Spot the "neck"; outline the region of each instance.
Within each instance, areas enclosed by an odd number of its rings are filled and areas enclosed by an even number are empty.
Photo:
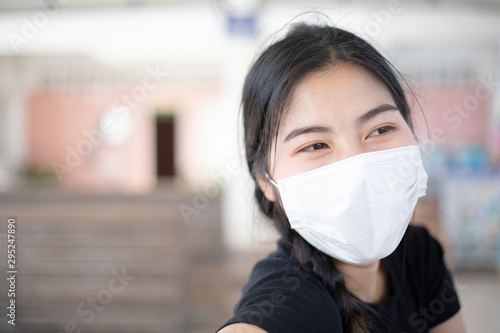
[[[334,259],[334,264],[343,276],[347,290],[355,295],[365,303],[369,303],[376,304],[386,296],[388,283],[384,267],[380,260],[370,264],[361,266],[345,263]]]

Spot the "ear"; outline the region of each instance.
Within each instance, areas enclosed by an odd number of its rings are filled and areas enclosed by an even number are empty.
[[[257,177],[257,183],[267,200],[274,202],[276,201],[276,198],[274,186],[269,180],[264,173],[258,173],[256,179]]]

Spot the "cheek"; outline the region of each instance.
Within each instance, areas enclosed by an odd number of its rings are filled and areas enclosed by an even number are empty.
[[[291,168],[293,170],[293,164],[288,160],[287,156],[287,152],[284,147],[279,143],[276,148],[273,146],[269,156],[268,164],[271,177],[275,180],[280,179],[286,177],[289,173]]]
[[[324,166],[333,162],[331,153],[326,153],[320,158],[313,158],[309,156],[291,156],[285,153],[276,160],[275,167],[273,171],[274,179],[277,180],[289,177],[303,173]]]
[[[270,163],[271,167],[271,171],[273,175],[273,179],[277,180],[298,174],[302,172],[307,171],[307,163],[305,163],[299,159],[293,157],[293,152],[285,148],[277,151],[276,156],[274,156],[274,160]]]
[[[273,164],[273,169],[271,169],[272,171],[274,180],[282,179],[291,175],[294,174],[294,168],[296,167],[296,163],[291,163],[283,154],[278,156],[277,157]]]
[[[405,124],[406,125],[402,126],[398,134],[395,139],[396,143],[400,146],[403,146],[414,145],[418,143],[413,133],[409,127]]]

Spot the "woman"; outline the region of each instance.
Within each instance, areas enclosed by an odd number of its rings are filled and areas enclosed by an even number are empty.
[[[263,213],[272,219],[281,236],[278,250],[256,264],[233,317],[220,329],[219,333],[242,332],[464,332],[458,299],[449,273],[444,263],[442,249],[423,227],[408,226],[418,198],[425,194],[427,176],[421,162],[419,148],[413,134],[409,107],[403,90],[391,65],[367,42],[351,33],[334,27],[300,24],[292,29],[285,38],[268,47],[253,65],[246,79],[242,98],[247,163],[255,183],[255,197]]]

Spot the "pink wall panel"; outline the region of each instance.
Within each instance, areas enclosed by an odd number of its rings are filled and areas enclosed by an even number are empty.
[[[151,189],[155,183],[154,156],[153,146],[154,134],[153,121],[145,106],[140,104],[131,110],[134,121],[133,132],[127,141],[117,146],[111,145],[102,139],[99,124],[103,113],[108,110],[119,95],[119,92],[102,94],[89,92],[65,93],[33,93],[28,100],[28,164],[35,169],[55,172],[63,186],[108,191],[143,192]]]
[[[426,125],[420,109],[418,105],[413,104],[413,114],[416,121],[416,131],[421,139],[426,140],[430,139],[440,146],[447,148],[452,148],[476,145],[485,145],[487,140],[487,134],[488,124],[490,117],[490,108],[491,98],[485,89],[475,86],[457,86],[455,87],[426,87],[417,91],[417,95],[424,113],[427,124]]]

